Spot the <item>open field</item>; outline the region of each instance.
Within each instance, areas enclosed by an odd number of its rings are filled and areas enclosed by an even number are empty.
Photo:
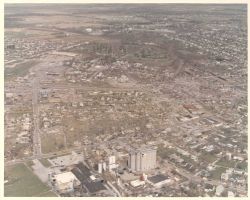
[[[51,189],[39,180],[37,176],[36,176],[23,164],[17,164],[5,170],[5,174],[6,180],[10,181],[4,185],[4,196],[21,197],[36,196],[42,193],[48,192]]]
[[[15,67],[11,68],[5,68],[4,71],[5,79],[9,80],[10,79],[14,77],[18,77],[16,76],[22,77],[28,74],[29,73],[29,69],[33,67],[39,62],[35,60],[32,60],[22,63],[16,65]]]
[[[61,135],[49,135],[45,134],[47,135],[42,135],[41,140],[42,148],[42,152],[44,153],[48,153],[53,152],[60,151],[64,149],[65,149],[65,145],[63,136]]]

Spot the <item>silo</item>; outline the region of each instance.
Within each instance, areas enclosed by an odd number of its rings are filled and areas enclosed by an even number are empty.
[[[98,173],[102,173],[102,163],[98,163]]]
[[[103,165],[103,170],[106,171],[107,165],[106,167],[106,162],[103,162],[102,167]]]

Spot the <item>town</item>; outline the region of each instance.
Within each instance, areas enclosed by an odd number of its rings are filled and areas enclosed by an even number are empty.
[[[152,4],[148,5],[136,4],[25,4],[5,4],[4,55],[4,164],[4,196],[59,196],[86,197],[90,196],[139,197],[247,197],[248,180],[247,91],[247,5],[205,4]]]

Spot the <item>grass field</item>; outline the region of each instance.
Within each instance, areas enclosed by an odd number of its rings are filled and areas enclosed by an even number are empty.
[[[9,181],[9,182],[4,185],[4,196],[9,197],[25,197],[38,196],[41,194],[50,195],[49,191],[51,189],[50,188],[40,181],[38,177],[33,174],[24,164],[16,164],[16,165],[9,167],[5,170],[5,179]]]

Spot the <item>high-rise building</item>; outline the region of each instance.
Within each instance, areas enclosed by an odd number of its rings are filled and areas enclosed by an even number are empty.
[[[130,152],[129,154],[128,167],[133,171],[147,171],[156,168],[156,152],[157,152],[156,148],[140,148],[142,149],[137,149]]]

